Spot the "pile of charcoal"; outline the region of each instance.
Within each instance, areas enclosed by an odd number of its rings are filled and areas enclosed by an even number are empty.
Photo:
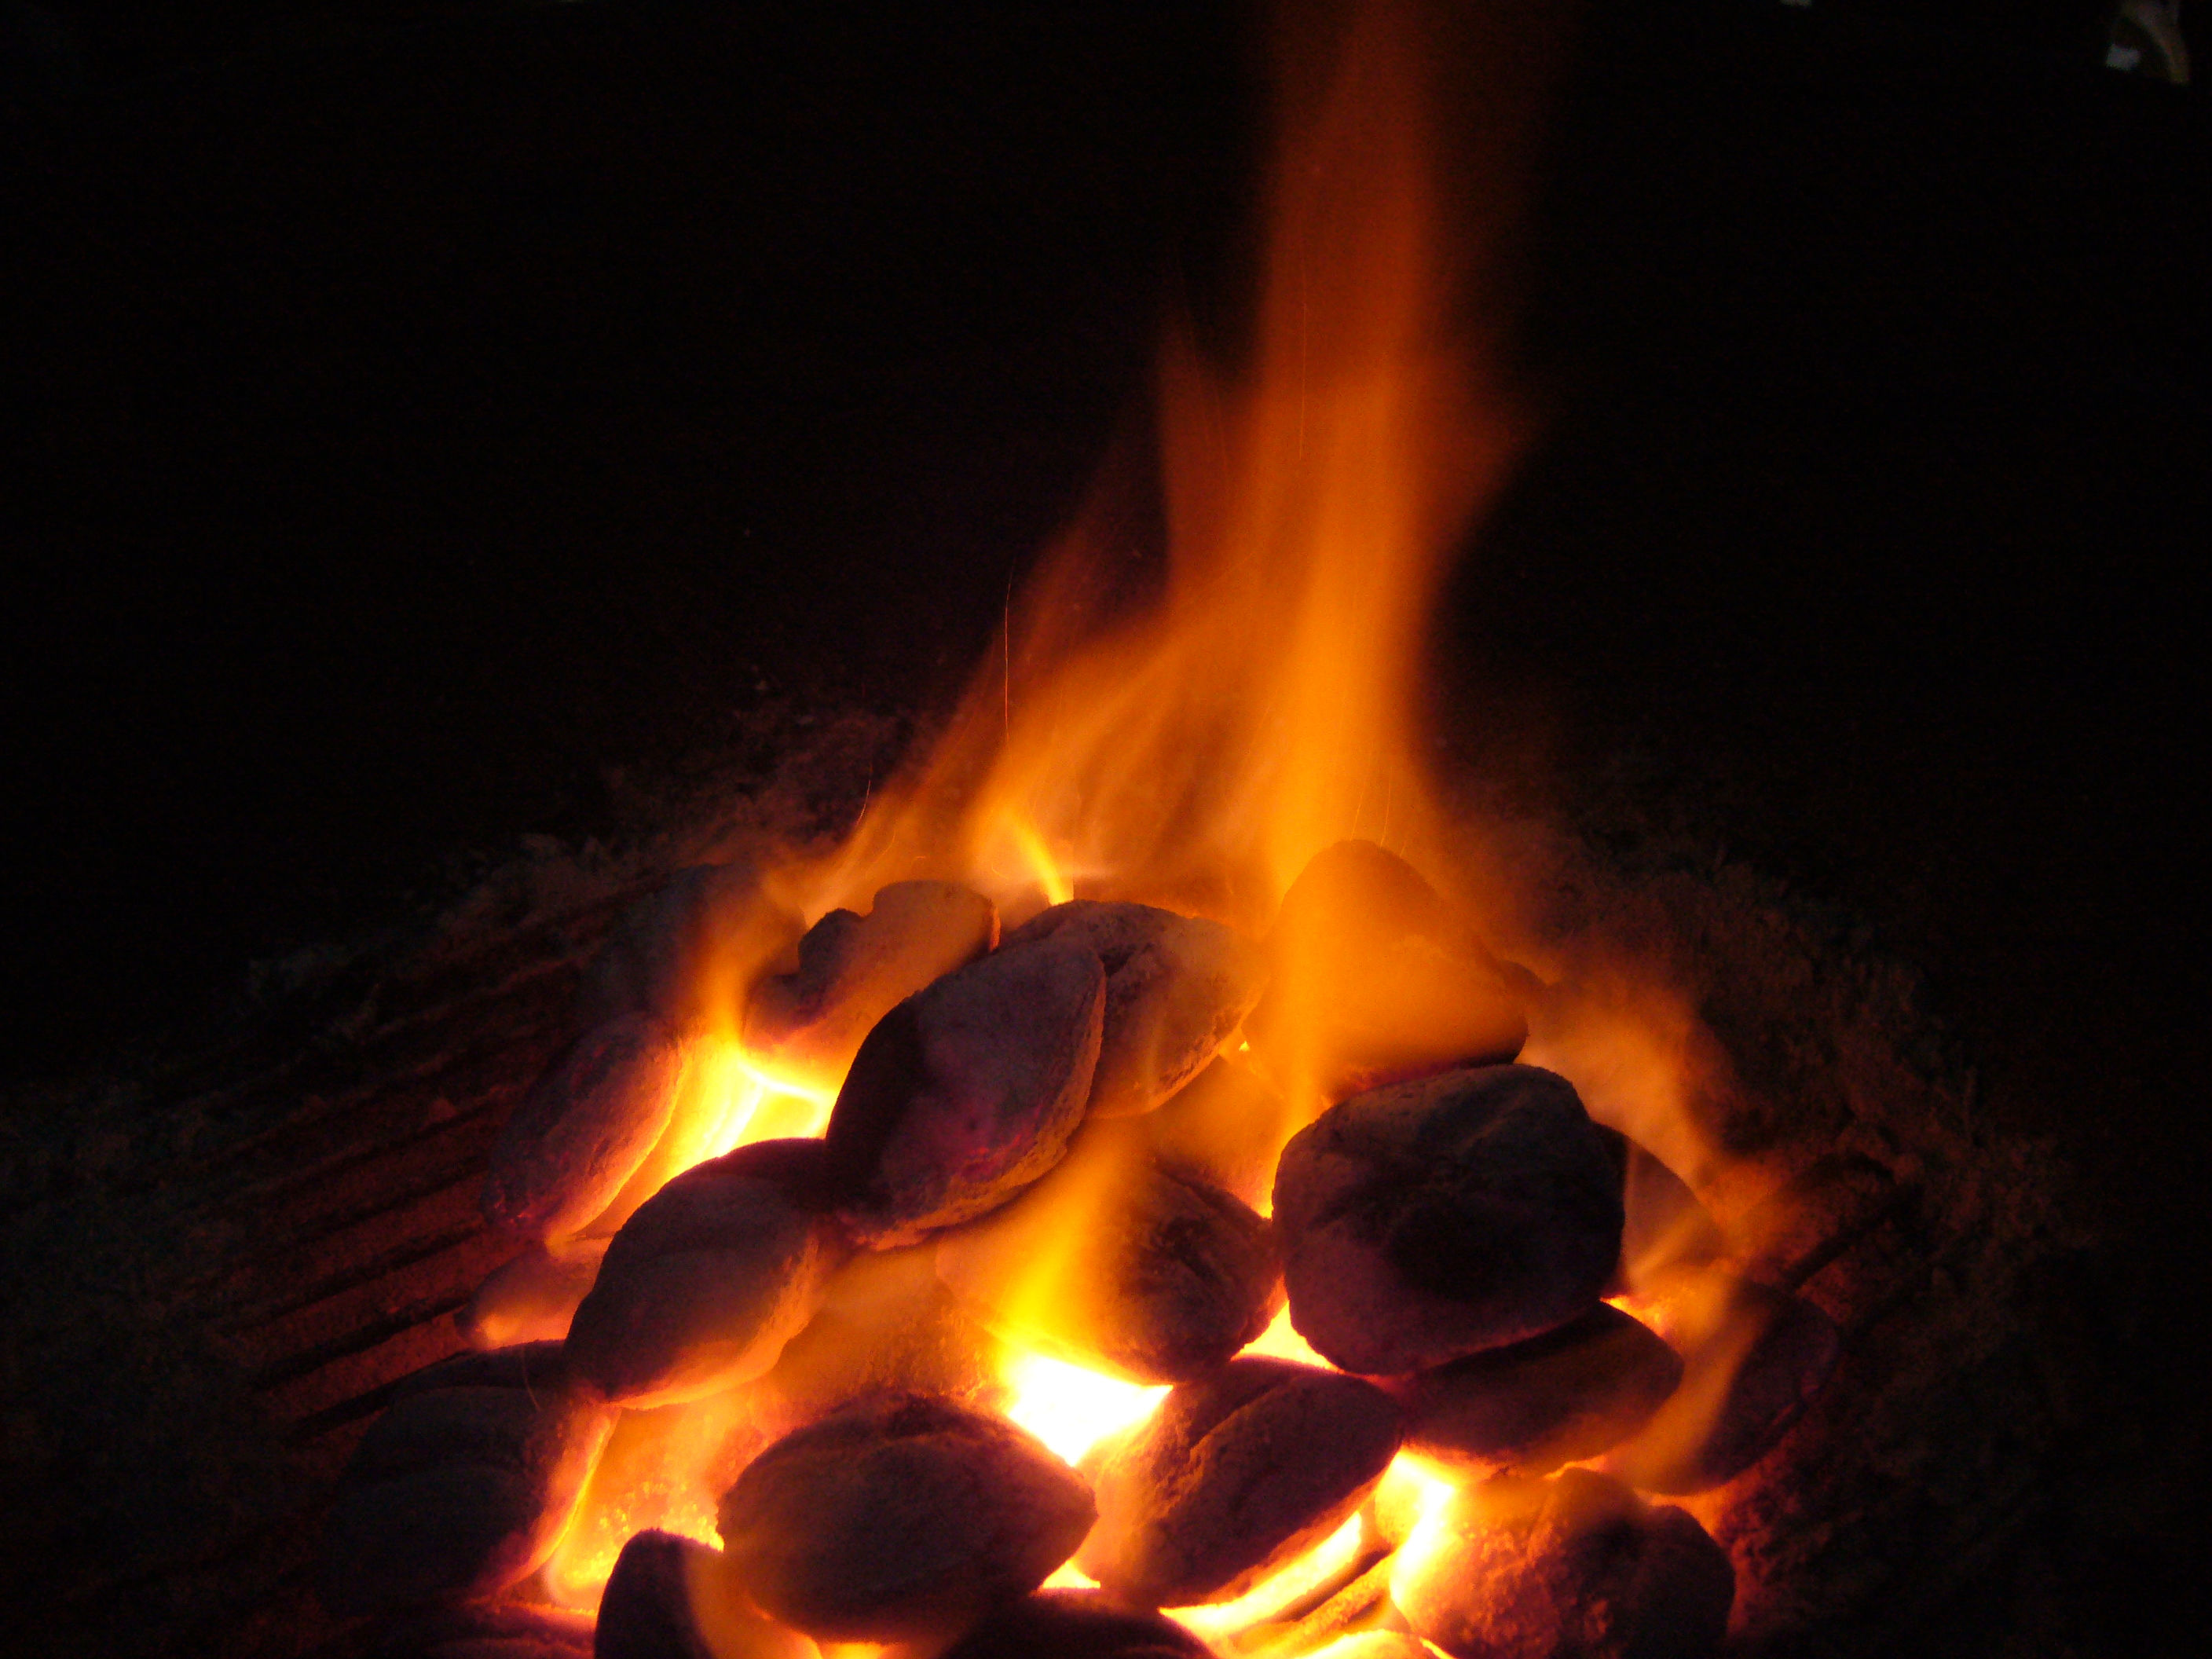
[[[805,1658],[812,1642],[895,1644],[924,1656],[1206,1654],[1207,1644],[1160,1613],[1239,1599],[1358,1517],[1362,1545],[1336,1580],[1218,1644],[1242,1652],[1405,1655],[1697,1655],[1722,1640],[1735,1589],[1729,1559],[1684,1510],[1649,1500],[1720,1486],[1765,1455],[1802,1412],[1838,1357],[1836,1328],[1807,1303],[1726,1272],[1721,1235],[1692,1193],[1644,1150],[1592,1121],[1566,1079],[1516,1061],[1546,988],[1491,952],[1419,873],[1380,847],[1348,842],[1322,853],[1289,891],[1264,944],[1215,922],[1133,902],[1061,902],[1006,933],[990,901],[950,883],[902,882],[803,930],[738,866],[685,871],[620,924],[586,979],[578,1036],[513,1116],[494,1155],[486,1209],[530,1243],[460,1317],[477,1349],[410,1379],[369,1431],[342,1481],[323,1546],[324,1597],[337,1613],[376,1615],[422,1652]],[[713,1469],[720,1549],[648,1528],[623,1547],[593,1624],[515,1593],[549,1559],[620,1425],[708,1400],[742,1427]],[[759,1140],[680,1171],[655,1169],[689,1053],[733,1016],[749,1056],[786,1072],[843,1079],[819,1137]],[[1012,1348],[1168,1389],[1151,1414],[1068,1464],[1006,1418],[994,1356]],[[1245,1353],[1284,1309],[1319,1364]],[[1390,1477],[1402,1450],[1453,1490],[1411,1508]],[[1040,1589],[1066,1563],[1098,1588]],[[1285,1100],[1334,1102],[1301,1127]]]

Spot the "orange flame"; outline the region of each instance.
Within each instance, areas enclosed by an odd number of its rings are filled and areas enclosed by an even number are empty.
[[[1004,1414],[1073,1465],[1100,1440],[1134,1425],[1146,1418],[1169,1390],[1164,1387],[1133,1383],[1042,1354],[1027,1352],[1010,1355],[1005,1377],[1012,1395]]]
[[[1208,363],[1185,341],[1170,346],[1161,368],[1160,449],[1168,524],[1164,582],[1143,615],[1115,617],[1097,599],[1096,573],[1127,560],[1103,499],[1048,554],[937,751],[902,799],[876,813],[824,878],[828,890],[849,893],[920,863],[944,863],[1005,893],[1018,883],[1152,899],[1259,927],[1304,860],[1331,841],[1361,836],[1434,860],[1444,855],[1413,719],[1425,621],[1459,532],[1502,476],[1510,422],[1477,390],[1466,340],[1456,337],[1443,282],[1418,45],[1396,12],[1376,9],[1352,25],[1334,85],[1294,100],[1279,167],[1255,338],[1241,372]]]
[[[1292,64],[1253,340],[1233,367],[1174,340],[1160,363],[1158,434],[1166,538],[1156,592],[1134,610],[1102,599],[1099,572],[1128,563],[1107,489],[1045,558],[934,749],[872,804],[842,848],[775,872],[780,896],[810,920],[897,879],[933,875],[968,882],[1012,919],[1079,894],[1144,900],[1266,933],[1284,893],[1313,854],[1338,840],[1365,837],[1399,853],[1467,903],[1500,904],[1497,879],[1438,805],[1419,721],[1425,623],[1466,526],[1502,482],[1518,423],[1458,313],[1441,251],[1453,240],[1437,203],[1423,42],[1400,8],[1370,6],[1345,32],[1333,74]],[[637,1432],[633,1468],[611,1452],[546,1580],[563,1600],[592,1600],[623,1537],[647,1524],[712,1537],[696,1482],[672,1484],[674,1462],[709,1457],[729,1425],[676,1416]],[[677,1126],[633,1188],[641,1198],[688,1164],[769,1135],[819,1133],[839,1080],[777,1075],[726,1034],[695,1054]],[[1667,1126],[1681,1120],[1680,1039],[1670,1013],[1656,1021],[1558,1020],[1528,1054],[1625,1101],[1660,1098],[1665,1121],[1632,1127],[1665,1157]],[[1006,1361],[1007,1414],[1071,1462],[1151,1411],[1163,1394],[1039,1354]],[[1364,1537],[1359,1516],[1236,1603],[1176,1614],[1209,1638],[1230,1634],[1294,1603],[1356,1559]],[[1433,1517],[1448,1485],[1403,1458],[1384,1482],[1400,1510]],[[1323,1364],[1280,1316],[1249,1351]],[[1276,1147],[1325,1102],[1280,1102]],[[1521,105],[1492,119],[1492,138],[1517,139]],[[1275,966],[1295,988],[1295,961]]]

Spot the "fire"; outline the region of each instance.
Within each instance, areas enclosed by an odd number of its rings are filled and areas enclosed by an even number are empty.
[[[1304,1341],[1291,1323],[1288,1307],[1279,1310],[1265,1331],[1243,1351],[1244,1355],[1274,1358],[1326,1368],[1329,1364]]]
[[[1011,841],[1048,904],[1064,903],[1074,896],[1074,884],[1063,869],[1063,861],[1031,823],[1016,817],[1004,825],[1006,836]]]
[[[1451,240],[1437,201],[1421,42],[1395,9],[1372,8],[1350,27],[1334,76],[1293,65],[1254,337],[1235,365],[1206,359],[1187,338],[1170,343],[1159,366],[1159,468],[1166,536],[1156,588],[1139,605],[1103,594],[1101,572],[1127,567],[1115,480],[1045,557],[944,735],[909,773],[876,797],[844,846],[776,872],[793,908],[811,921],[898,878],[940,875],[981,890],[1011,919],[1082,894],[1153,902],[1267,935],[1285,890],[1318,850],[1349,837],[1376,841],[1425,871],[1478,920],[1507,921],[1511,902],[1468,830],[1440,810],[1419,714],[1427,622],[1465,528],[1503,481],[1519,422],[1459,313],[1441,250]],[[556,1600],[592,1606],[624,1538],[648,1525],[714,1540],[706,1483],[668,1472],[711,1462],[733,1433],[726,1401],[659,1412],[609,1450],[545,1578]],[[611,1216],[616,1223],[681,1169],[755,1139],[822,1133],[842,1079],[780,1074],[724,1033],[695,1045],[674,1124]],[[1005,1360],[1006,1414],[1069,1462],[1146,1418],[1166,1393],[1035,1352]],[[1542,1032],[1527,1056],[1646,1099],[1656,1077],[1668,1124],[1680,1119],[1680,1030],[1662,1018]],[[1221,1639],[1291,1608],[1377,1548],[1371,1521],[1359,1515],[1238,1601],[1172,1613],[1202,1638]],[[1452,1486],[1401,1456],[1376,1500],[1418,1520],[1408,1550],[1419,1547]],[[1290,951],[1273,968],[1294,1014],[1322,994],[1315,964]],[[1277,1146],[1329,1103],[1291,1066]],[[1281,1313],[1246,1352],[1323,1364]],[[1632,1128],[1663,1154],[1666,1124]],[[1065,1567],[1052,1583],[1089,1582]]]
[[[1365,1542],[1363,1517],[1356,1512],[1321,1543],[1288,1564],[1242,1596],[1230,1601],[1164,1610],[1172,1618],[1204,1640],[1217,1642],[1280,1614],[1349,1570],[1357,1560]]]
[[[1007,897],[1017,884],[1147,900],[1264,930],[1276,900],[1313,852],[1346,836],[1377,840],[1433,870],[1452,866],[1454,849],[1432,800],[1416,710],[1427,618],[1464,526],[1502,479],[1515,425],[1455,313],[1440,250],[1447,238],[1431,184],[1420,43],[1395,11],[1376,8],[1352,23],[1334,85],[1295,74],[1254,337],[1238,368],[1206,361],[1188,340],[1170,344],[1160,365],[1159,463],[1167,518],[1164,568],[1150,602],[1134,611],[1101,592],[1100,572],[1128,567],[1115,480],[1044,558],[934,754],[884,801],[820,877],[825,892],[860,893],[891,874],[946,867]]]
[[[624,1543],[639,1531],[657,1528],[718,1547],[714,1515],[719,1470],[734,1476],[734,1467],[753,1443],[740,1395],[724,1395],[684,1405],[625,1414],[594,1470],[541,1579],[549,1597],[562,1606],[594,1610]]]
[[[1076,1464],[1094,1444],[1145,1419],[1169,1390],[1164,1387],[1133,1383],[1036,1352],[1012,1355],[1004,1375],[1012,1396],[1003,1413],[1045,1444],[1066,1462]]]

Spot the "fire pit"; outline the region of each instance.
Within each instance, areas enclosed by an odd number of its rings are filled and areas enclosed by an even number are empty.
[[[1511,449],[1439,305],[1412,107],[1389,94],[1407,48],[1382,30],[1353,43],[1352,98],[1316,98],[1294,128],[1255,362],[1235,375],[1171,352],[1164,427],[1173,569],[1156,607],[1103,620],[1079,604],[1100,545],[1090,526],[1070,536],[935,744],[879,775],[878,736],[854,726],[626,861],[547,859],[506,873],[430,947],[384,956],[353,1009],[269,1073],[199,1097],[168,1148],[189,1176],[147,1205],[179,1246],[143,1305],[221,1310],[211,1340],[252,1356],[251,1406],[286,1420],[296,1457],[237,1462],[235,1505],[282,1516],[196,1566],[253,1607],[270,1651],[312,1629],[339,1650],[580,1651],[644,1653],[888,1644],[925,1652],[1120,1651],[1688,1651],[1788,1644],[1891,1591],[1901,1550],[1937,1563],[1911,1589],[1930,1598],[2002,1528],[2047,1425],[2018,1395],[2023,1286],[2055,1239],[2049,1171],[1972,1127],[1971,1077],[1924,1042],[1908,977],[1828,937],[1810,909],[1741,866],[1657,836],[1624,845],[1515,815],[1423,763],[1414,645],[1445,548]],[[235,1404],[184,1377],[146,1397],[194,1401],[210,1464],[223,1462]]]
[[[542,1645],[574,1645],[573,1613],[597,1617],[603,1653],[890,1644],[927,1655],[1036,1638],[1022,1620],[1072,1620],[1060,1645],[1188,1645],[1299,1656],[1341,1639],[1422,1638],[1455,1655],[1704,1651],[1790,1633],[1834,1589],[1807,1558],[1886,1508],[1837,1452],[1915,1388],[1911,1354],[1881,1352],[1902,1305],[1994,1249],[2023,1266],[2044,1219],[2033,1171],[2012,1170],[1992,1211],[1936,1079],[1828,1042],[1827,1078],[1758,1076],[1729,1053],[1715,1021],[1767,1055],[1804,1025],[1803,988],[1741,943],[1737,963],[1612,902],[1576,915],[1559,860],[1441,794],[1418,741],[1419,629],[1456,531],[1503,475],[1512,424],[1442,284],[1415,33],[1383,12],[1354,23],[1333,70],[1292,76],[1256,346],[1234,374],[1172,349],[1163,374],[1167,586],[1150,605],[1115,616],[1086,605],[1108,534],[1087,520],[1051,557],[934,749],[877,787],[842,834],[807,843],[758,835],[630,903],[585,969],[561,1041],[491,1145],[483,1214],[523,1249],[474,1291],[458,1326],[482,1352],[397,1380],[342,1474],[320,1548],[322,1602],[432,1650],[479,1639],[471,1607],[543,1604]],[[1977,1338],[1960,1314],[1922,1310],[1912,1350],[1949,1367]]]

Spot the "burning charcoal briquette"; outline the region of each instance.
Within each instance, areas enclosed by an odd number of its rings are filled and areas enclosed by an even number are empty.
[[[841,1213],[856,1240],[875,1248],[906,1243],[994,1208],[1058,1164],[1083,1115],[1099,1048],[1106,980],[1097,955],[1080,944],[1050,940],[1001,949],[944,978],[891,1010],[865,1039],[836,1103],[824,1138],[844,1200]]]
[[[659,889],[627,909],[588,968],[578,996],[578,1016],[586,1025],[633,1013],[645,1016],[678,1033],[708,1026],[735,1026],[751,985],[771,967],[789,957],[803,933],[801,920],[767,890],[751,864],[738,863],[696,866],[676,872]]]
[[[1682,1377],[1682,1361],[1662,1340],[1630,1316],[1602,1303],[1581,1317],[1537,1338],[1467,1357],[1407,1379],[1399,1395],[1407,1413],[1407,1445],[1465,1474],[1540,1475],[1603,1451],[1632,1435],[1658,1410]]]
[[[1393,1583],[1393,1598],[1419,1635],[1459,1659],[1699,1659],[1719,1647],[1734,1595],[1734,1573],[1727,1554],[1680,1508],[1650,1506],[1619,1483],[1588,1471],[1571,1468],[1548,1480],[1486,1482],[1458,1492],[1401,1551]]]
[[[1412,866],[1373,842],[1353,841],[1334,844],[1316,855],[1285,894],[1267,944],[1273,972],[1267,992],[1245,1027],[1254,1057],[1279,1083],[1310,1086],[1330,1101],[1446,1069],[1510,1061],[1527,1039],[1526,1005],[1536,984],[1532,976],[1492,955]]]
[[[511,1233],[540,1241],[558,1239],[579,1231],[607,1208],[658,1141],[669,1123],[684,1061],[683,1047],[664,1024],[645,1015],[625,1014],[597,1024],[566,1048],[511,1115],[491,1152],[483,1204],[487,1220]]]
[[[1618,1260],[1623,1218],[1619,1178],[1603,1141],[1566,1080],[1537,1067],[1505,1066],[1457,1071],[1371,1091],[1338,1103],[1291,1140],[1277,1169],[1273,1207],[1292,1324],[1316,1352],[1346,1370],[1370,1375],[1401,1375],[1542,1334],[1594,1307]]]
[[[799,941],[798,970],[763,980],[754,988],[747,1007],[744,1036],[749,1051],[774,1066],[836,1081],[842,1077],[866,1033],[896,1004],[992,949],[998,938],[997,908],[988,899],[956,884],[909,880],[882,888],[866,917],[839,908],[823,916]]]
[[[1106,994],[1102,1044],[1090,1098],[1091,1115],[1102,1117],[1147,1113],[1200,1073],[1255,1006],[1266,981],[1266,960],[1257,947],[1220,923],[1137,903],[1076,900],[1051,907],[1007,935],[1007,945],[1047,939],[1079,944],[1097,953],[1106,969]]]
[[[1267,1223],[1243,1201],[1193,1174],[1161,1167],[1135,1146],[1090,1147],[1109,1136],[1083,1136],[1058,1169],[1000,1211],[939,1236],[936,1260],[939,1275],[992,1323],[1028,1341],[1140,1382],[1188,1381],[1217,1368],[1264,1331],[1277,1305],[1280,1277]],[[1110,1121],[1091,1128],[1112,1131],[1123,1126]]]
[[[1232,1600],[1333,1530],[1355,1510],[1387,1468],[1400,1443],[1400,1414],[1390,1397],[1369,1382],[1314,1367],[1265,1358],[1243,1358],[1198,1382],[1174,1388],[1149,1419],[1097,1449],[1084,1462],[1095,1478],[1100,1519],[1077,1555],[1077,1565],[1109,1591],[1144,1605],[1172,1607]]]
[[[625,1545],[605,1585],[599,1609],[594,1659],[815,1659],[816,1649],[805,1638],[763,1617],[750,1607],[720,1553],[688,1539],[656,1530],[637,1533]]]
[[[612,1426],[615,1412],[581,1395],[564,1371],[557,1344],[537,1344],[494,1353],[462,1356],[408,1382],[368,1431],[340,1480],[321,1546],[321,1582],[324,1603],[340,1616],[398,1609],[434,1600],[464,1600],[492,1595],[523,1579],[550,1554]]]
[[[1771,1450],[1819,1394],[1841,1356],[1841,1336],[1834,1322],[1817,1307],[1798,1297],[1717,1271],[1685,1269],[1667,1275],[1635,1302],[1685,1358],[1682,1383],[1638,1435],[1607,1455],[1603,1467],[1642,1491],[1687,1495],[1723,1485]]]
[[[575,1310],[594,1283],[608,1242],[603,1239],[583,1239],[532,1245],[488,1276],[465,1306],[453,1316],[457,1330],[472,1348],[489,1350],[566,1337]]]
[[[927,1396],[889,1393],[863,1400],[787,1437],[756,1458],[721,1500],[718,1518],[726,1559],[753,1601],[771,1617],[823,1640],[883,1643],[949,1638],[966,1630],[993,1607],[1026,1595],[1075,1550],[1096,1516],[1086,1481],[1012,1423]]]
[[[678,1175],[639,1208],[610,1243],[596,1282],[576,1311],[564,1351],[578,1382],[609,1401],[641,1407],[691,1400],[750,1380],[773,1367],[784,1346],[813,1317],[825,1280],[846,1248],[841,1232],[827,1217],[826,1162],[820,1141],[800,1139],[756,1142]]]
[[[1132,1608],[1096,1591],[1058,1589],[1041,1591],[995,1611],[944,1656],[944,1659],[1212,1659],[1212,1650],[1183,1626],[1156,1613]]]

